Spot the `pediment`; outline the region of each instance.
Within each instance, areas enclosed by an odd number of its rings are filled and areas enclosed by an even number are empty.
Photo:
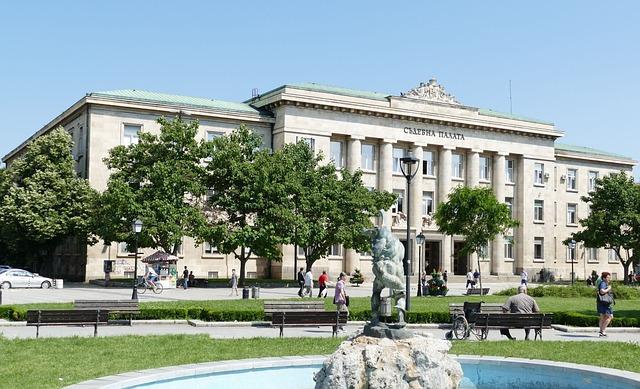
[[[457,101],[455,97],[447,92],[444,87],[437,83],[437,79],[430,79],[428,83],[422,82],[417,87],[412,89],[405,93],[401,93],[401,97],[404,97],[428,101],[452,104],[460,105],[461,103]]]

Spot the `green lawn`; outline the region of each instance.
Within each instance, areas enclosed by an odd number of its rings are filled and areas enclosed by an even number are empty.
[[[131,336],[100,338],[54,338],[11,340],[0,338],[0,354],[2,358],[0,365],[0,388],[57,388],[90,379],[123,372],[157,367],[214,361],[274,356],[328,354],[334,351],[342,339],[319,338],[271,339],[260,338],[252,339],[215,340],[203,335],[175,335],[171,336]],[[634,344],[610,342],[525,342],[491,341],[479,342],[462,341],[453,342],[452,354],[509,356],[589,364],[640,372],[640,345]]]

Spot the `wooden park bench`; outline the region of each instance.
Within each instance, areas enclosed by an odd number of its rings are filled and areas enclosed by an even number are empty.
[[[475,313],[475,326],[482,329],[484,333],[484,340],[487,336],[488,330],[493,329],[533,329],[535,332],[535,339],[539,337],[542,341],[542,329],[551,329],[553,314],[537,313]]]
[[[37,326],[36,338],[39,338],[39,330],[40,326],[79,326],[94,325],[94,337],[97,336],[97,329],[98,325],[107,325],[109,312],[110,311],[98,309],[75,309],[71,310],[27,310],[27,326]]]
[[[132,323],[132,316],[140,313],[139,304],[138,300],[74,300],[74,308],[79,309],[95,309],[106,310],[111,313],[124,314],[128,314],[129,319],[128,320],[130,326]]]
[[[485,313],[502,313],[502,304],[496,303],[487,303],[481,302],[480,312]],[[450,303],[449,306],[449,312],[452,319],[458,315],[465,315],[464,308],[464,304],[460,303]]]
[[[312,326],[316,327],[321,326],[332,326],[333,331],[332,334],[335,338],[339,327],[347,323],[348,317],[348,312],[329,311],[315,312],[272,312],[272,326],[278,326],[280,329],[280,337],[283,337],[283,331],[284,327],[289,327]]]
[[[470,288],[468,289],[467,290],[466,295],[487,295],[489,292],[490,288],[481,288],[483,289],[477,288]],[[482,294],[481,292],[482,290]]]
[[[288,313],[293,312],[302,312],[306,313],[311,312],[325,312],[325,305],[323,299],[319,300],[309,299],[308,300],[294,301],[281,300],[269,301],[264,301],[264,312],[266,317],[271,317],[271,315],[277,312],[284,312]]]

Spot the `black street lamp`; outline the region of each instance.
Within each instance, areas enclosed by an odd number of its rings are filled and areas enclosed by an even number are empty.
[[[574,260],[576,256],[576,253],[574,252],[576,245],[576,241],[572,239],[569,243],[569,247],[571,250],[571,284],[574,285]]]
[[[407,249],[405,253],[404,267],[406,290],[405,294],[406,298],[406,306],[405,304],[406,311],[410,311],[410,262],[411,260],[410,255],[411,251],[410,236],[411,208],[411,198],[410,187],[412,178],[415,176],[419,168],[419,160],[411,155],[401,158],[400,159],[400,165],[401,171],[407,181],[407,208],[406,235]],[[415,170],[413,169],[415,164]]]
[[[418,297],[422,296],[422,286],[421,281],[422,271],[423,265],[422,267],[421,257],[419,257],[419,265],[418,284],[418,288],[417,295]],[[426,238],[422,231],[420,234],[416,236],[416,243],[421,247],[424,243]]]
[[[138,241],[140,232],[142,231],[143,223],[140,219],[137,219],[132,222],[132,230],[135,235],[135,239],[134,272],[134,278],[132,296],[132,300],[138,300],[137,291],[137,279],[138,257]]]

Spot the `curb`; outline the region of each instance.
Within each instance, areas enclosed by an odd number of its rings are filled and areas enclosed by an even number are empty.
[[[600,329],[596,327],[575,327],[563,325],[556,324],[552,324],[551,327],[555,330],[568,333],[597,333]],[[634,327],[609,327],[605,330],[609,333],[640,333],[640,328]]]

